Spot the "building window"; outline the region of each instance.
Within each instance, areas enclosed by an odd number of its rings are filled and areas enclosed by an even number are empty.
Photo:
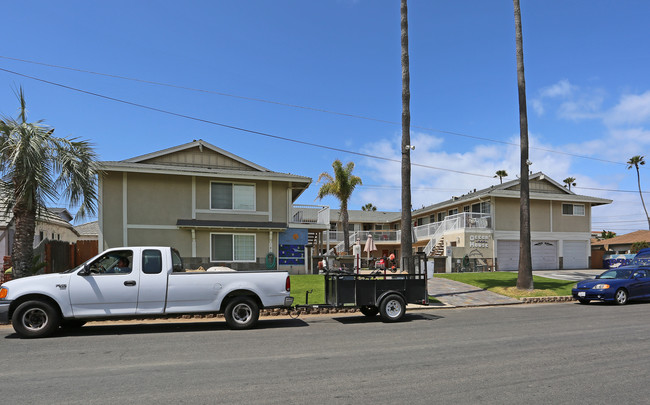
[[[471,206],[471,212],[476,213],[490,214],[490,202],[479,202],[481,203],[476,203]]]
[[[458,214],[458,209],[456,208],[457,209],[452,209],[448,211],[448,215],[454,215]]]
[[[389,230],[388,225],[384,224],[375,224],[375,230]]]
[[[241,184],[225,183],[211,182],[210,203],[210,209],[217,209],[238,210],[255,211],[255,185],[249,184]]]
[[[437,215],[437,221],[439,222],[443,221],[445,217],[445,213],[443,212],[439,212]]]
[[[563,215],[572,216],[584,216],[585,214],[585,208],[584,204],[562,204],[562,213]]]
[[[249,234],[211,234],[211,261],[242,262],[256,262],[256,248],[255,235]]]
[[[468,213],[470,212],[470,207],[471,206],[467,205],[463,207],[463,212]]]
[[[417,218],[417,226],[422,226],[424,223],[424,218]]]

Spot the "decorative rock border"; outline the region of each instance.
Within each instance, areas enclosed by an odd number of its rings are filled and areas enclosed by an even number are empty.
[[[548,296],[546,297],[524,297],[520,299],[522,303],[546,303],[567,302],[576,301],[572,296]]]

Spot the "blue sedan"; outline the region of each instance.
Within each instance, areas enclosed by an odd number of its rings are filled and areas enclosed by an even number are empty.
[[[587,304],[592,300],[611,302],[621,305],[627,304],[629,300],[644,299],[650,299],[650,267],[634,265],[629,265],[606,271],[592,280],[585,280],[578,283],[572,290],[572,295],[582,304]]]

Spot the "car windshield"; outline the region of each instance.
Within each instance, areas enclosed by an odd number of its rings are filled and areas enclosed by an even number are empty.
[[[601,274],[599,278],[602,279],[629,279],[632,274],[633,270],[629,269],[614,269],[605,272]]]

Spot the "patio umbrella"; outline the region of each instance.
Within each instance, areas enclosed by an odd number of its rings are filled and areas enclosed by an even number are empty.
[[[375,244],[373,239],[372,234],[369,233],[368,236],[366,243],[364,247],[364,251],[368,253],[367,257],[369,261],[370,256],[370,252],[378,250]]]

